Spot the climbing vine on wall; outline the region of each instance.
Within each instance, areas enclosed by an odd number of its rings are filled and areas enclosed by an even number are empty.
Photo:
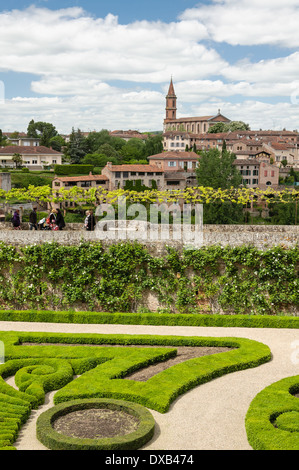
[[[117,243],[106,247],[97,242],[91,243],[82,242],[77,246],[65,246],[54,243],[27,246],[18,248],[4,243],[0,243],[0,309],[24,309],[29,308],[50,310],[67,309],[93,310],[113,312],[145,312],[148,308],[145,302],[146,296],[150,293],[158,300],[162,311],[187,313],[208,312],[268,314],[290,313],[299,314],[299,247],[287,249],[279,246],[262,252],[252,246],[232,247],[214,246],[180,252],[173,248],[169,247],[165,256],[153,256],[145,247],[138,243]]]

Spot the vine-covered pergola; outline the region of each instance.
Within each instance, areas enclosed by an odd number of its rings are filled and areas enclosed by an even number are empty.
[[[269,187],[265,190],[244,187],[225,189],[225,190],[206,187],[189,187],[179,190],[149,190],[141,192],[121,189],[110,191],[100,188],[89,188],[87,189],[79,187],[53,189],[48,186],[30,186],[27,188],[14,188],[9,191],[0,190],[0,198],[8,203],[17,200],[21,202],[35,202],[46,207],[52,204],[71,202],[78,204],[87,204],[98,205],[102,203],[116,203],[119,197],[125,198],[132,203],[175,203],[198,204],[205,204],[217,202],[230,202],[240,204],[246,206],[255,202],[288,203],[293,202],[297,203],[299,198],[299,188],[286,188],[282,190],[276,190]]]

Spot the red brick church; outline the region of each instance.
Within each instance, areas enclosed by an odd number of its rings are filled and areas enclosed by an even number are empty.
[[[211,126],[219,122],[229,123],[230,120],[221,114],[219,109],[217,115],[209,116],[177,118],[177,98],[174,89],[172,78],[166,98],[166,115],[164,121],[164,132],[171,131],[183,131],[198,134],[206,133]]]

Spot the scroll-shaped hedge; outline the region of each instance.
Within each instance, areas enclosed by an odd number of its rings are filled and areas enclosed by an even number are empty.
[[[272,384],[260,392],[252,401],[246,416],[246,428],[248,440],[251,446],[256,450],[299,450],[299,397],[294,396],[299,393],[299,375],[286,378]]]

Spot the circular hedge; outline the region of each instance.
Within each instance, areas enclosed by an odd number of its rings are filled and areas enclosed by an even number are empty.
[[[248,441],[255,450],[299,450],[299,395],[299,375],[286,378],[272,384],[257,394],[251,403],[246,416],[246,428]]]
[[[135,450],[140,448],[153,437],[155,426],[155,421],[151,414],[146,408],[141,405],[121,400],[105,399],[93,399],[75,400],[59,404],[46,411],[40,415],[37,421],[37,437],[41,443],[51,450]],[[60,418],[74,412],[95,409],[112,410],[122,412],[132,417],[136,418],[137,426],[135,430],[127,434],[101,438],[82,438],[74,437],[58,432],[54,429],[54,423]]]

